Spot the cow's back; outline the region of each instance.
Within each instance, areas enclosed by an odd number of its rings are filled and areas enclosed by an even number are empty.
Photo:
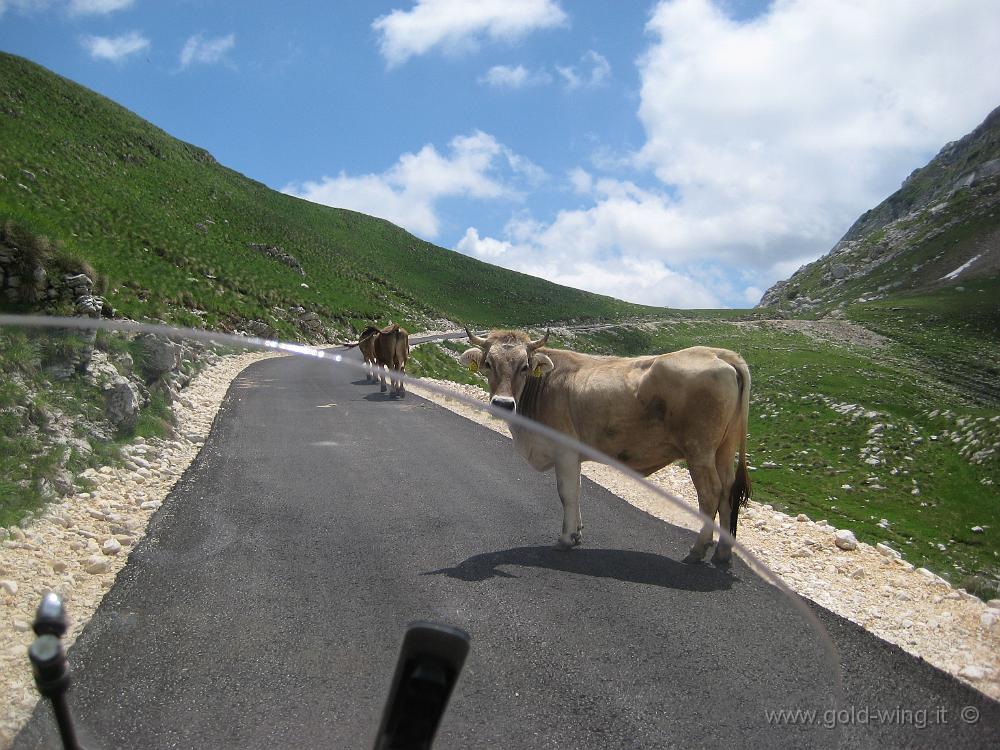
[[[665,354],[634,358],[598,357],[560,350],[545,350],[556,366],[537,387],[537,400],[529,416],[647,474],[684,456],[693,444],[718,442],[725,433],[739,405],[739,384],[734,362],[742,358],[728,350],[700,346]]]

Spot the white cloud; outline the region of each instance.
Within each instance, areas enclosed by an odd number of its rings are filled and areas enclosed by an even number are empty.
[[[967,133],[1000,101],[1000,76],[988,72],[1000,46],[1000,14],[994,0],[888,0],[876,3],[861,0],[821,3],[799,0],[781,0],[753,22],[736,23],[708,0],[678,0],[657,5],[647,29],[656,37],[640,61],[641,101],[639,116],[648,137],[635,162],[651,169],[677,199],[666,211],[656,210],[654,219],[675,237],[666,260],[676,258],[674,246],[682,243],[718,263],[735,264],[756,274],[749,286],[761,287],[781,278],[774,273],[826,252],[858,215],[898,188],[902,179],[948,141]]]
[[[0,0],[0,18],[9,9],[23,14],[44,11],[53,6],[65,6],[65,10],[72,16],[89,15],[101,15],[129,7],[133,4],[134,0],[71,0],[67,3],[57,0]]]
[[[115,37],[87,36],[81,38],[81,43],[92,58],[117,62],[150,47],[150,41],[139,32],[134,31]]]
[[[101,15],[124,9],[129,7],[133,4],[134,0],[70,0],[68,9],[71,15]]]
[[[764,290],[758,287],[752,286],[748,286],[743,291],[743,302],[750,306],[756,305],[760,300],[763,295]]]
[[[676,207],[666,195],[645,190],[629,182],[594,178],[582,169],[575,169],[569,175],[570,184],[580,193],[591,195],[595,202],[587,208],[560,211],[551,223],[545,224],[523,216],[516,217],[503,229],[503,239],[481,236],[476,228],[470,227],[455,247],[459,251],[516,270],[545,278],[553,282],[607,294],[638,303],[677,307],[716,307],[735,292],[729,288],[719,288],[718,273],[699,281],[695,274],[703,274],[703,254],[688,234],[677,231],[680,223]]]
[[[53,0],[0,0],[0,17],[2,17],[8,9],[19,13],[26,14],[45,10],[53,4]]]
[[[419,152],[403,154],[391,168],[380,174],[353,176],[342,173],[336,177],[323,177],[317,181],[289,184],[282,191],[321,204],[356,210],[387,219],[419,235],[432,238],[441,230],[435,204],[441,199],[451,197],[518,200],[520,195],[512,184],[522,181],[532,183],[544,177],[544,172],[530,161],[514,153],[487,133],[476,131],[469,135],[457,136],[450,141],[447,154],[442,154],[432,145],[425,145]]]
[[[510,242],[502,241],[487,237],[481,237],[475,227],[469,227],[464,235],[456,245],[456,249],[464,254],[486,259],[497,258],[510,251],[513,246]]]
[[[582,168],[577,167],[570,171],[568,176],[574,192],[582,194],[590,194],[594,186],[594,181],[592,175]]]
[[[567,17],[556,0],[430,0],[418,0],[410,11],[395,10],[374,20],[372,27],[379,36],[379,48],[389,68],[404,63],[411,57],[424,54],[436,48],[454,52],[476,49],[483,38],[495,41],[514,41],[537,30],[562,26],[567,23]]]
[[[611,261],[597,262],[593,261],[575,262],[569,256],[559,261],[535,265],[527,264],[518,269],[525,273],[546,278],[558,284],[591,291],[640,304],[678,308],[717,308],[722,305],[719,296],[691,276],[675,272],[660,261],[627,257]]]
[[[225,56],[235,45],[235,34],[230,34],[214,38],[206,39],[203,34],[199,33],[188,38],[180,54],[180,64],[183,69],[195,63],[204,64],[214,64],[225,60]]]
[[[481,236],[476,228],[470,227],[456,245],[458,251],[485,261],[564,285],[594,292],[641,304],[687,308],[711,308],[721,306],[721,297],[693,276],[675,271],[659,260],[635,255],[619,255],[603,257],[561,242],[571,237],[580,238],[580,231],[533,226],[539,233],[532,236],[524,224],[516,228],[508,227],[506,231],[511,234],[521,233],[522,243]]]
[[[479,82],[498,88],[520,89],[527,86],[548,84],[552,81],[551,75],[544,71],[530,71],[522,65],[512,66],[498,65],[490,68],[484,75],[479,78]]]
[[[558,72],[564,79],[567,89],[572,90],[580,88],[591,88],[600,86],[608,82],[611,72],[611,66],[607,59],[602,55],[590,49],[581,59],[581,63],[578,68],[563,66],[555,66]]]

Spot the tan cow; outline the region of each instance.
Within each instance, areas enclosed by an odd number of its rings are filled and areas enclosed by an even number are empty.
[[[405,389],[403,380],[399,375],[405,373],[405,367],[409,352],[408,332],[397,324],[391,324],[385,328],[381,329],[375,340],[375,353],[382,393],[387,390],[386,379],[382,366],[388,368],[391,387],[391,395],[405,396]]]
[[[375,353],[375,343],[380,332],[378,328],[374,326],[368,326],[361,334],[358,341],[344,343],[345,348],[349,348],[358,347],[363,357],[365,364],[366,380],[376,380],[375,369],[377,365],[377,359]]]
[[[751,495],[746,455],[750,386],[750,373],[744,359],[730,350],[698,346],[667,354],[634,358],[596,356],[544,347],[549,334],[533,342],[521,331],[493,331],[485,340],[466,331],[473,346],[462,355],[461,363],[486,374],[493,406],[513,410],[614,458],[645,476],[677,460],[685,459],[696,488],[701,512],[735,534],[739,509]],[[565,511],[558,546],[569,548],[581,543],[583,526],[579,505],[581,462],[587,458],[548,439],[511,424],[514,446],[540,472],[555,467],[558,493]],[[706,522],[684,562],[700,562],[713,538],[713,523]],[[731,544],[720,539],[712,561],[724,565],[731,559]],[[738,467],[733,461],[738,450]]]

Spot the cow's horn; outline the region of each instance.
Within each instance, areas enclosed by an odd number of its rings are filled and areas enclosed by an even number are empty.
[[[547,330],[545,335],[539,339],[535,341],[528,343],[527,348],[529,352],[535,351],[536,349],[540,348],[545,345],[550,334],[550,330]]]
[[[487,345],[487,340],[479,337],[474,334],[470,331],[468,327],[464,327],[466,332],[470,343],[475,346],[483,348]]]

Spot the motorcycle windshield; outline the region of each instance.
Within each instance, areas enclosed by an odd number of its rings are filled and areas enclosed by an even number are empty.
[[[1000,725],[999,705],[979,691],[821,606],[825,595],[870,585],[858,545],[821,520],[788,517],[769,507],[764,485],[740,508],[735,538],[699,512],[694,466],[666,467],[645,479],[623,465],[650,446],[647,432],[622,435],[612,459],[558,427],[607,418],[600,403],[561,398],[551,371],[540,398],[571,405],[572,415],[491,406],[482,382],[459,385],[398,374],[374,380],[357,346],[325,348],[137,324],[8,316],[0,318],[0,403],[3,618],[3,740],[17,749],[61,746],[51,704],[37,695],[27,654],[36,606],[49,591],[61,596],[71,622],[63,641],[73,675],[66,699],[83,747],[369,747],[374,744],[407,622],[427,620],[467,631],[472,645],[436,734],[435,747],[694,747],[981,746]],[[716,491],[730,491],[735,454],[718,461]],[[927,596],[951,596],[944,583],[928,580]]]

